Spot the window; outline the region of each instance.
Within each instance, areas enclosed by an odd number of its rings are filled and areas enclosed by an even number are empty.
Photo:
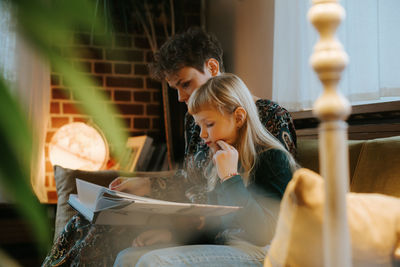
[[[353,105],[386,101],[400,100],[400,36],[398,32],[400,25],[400,0],[349,0],[340,2],[346,11],[346,18],[341,24],[337,32],[337,36],[349,56],[350,61],[343,73],[339,89],[349,100]],[[275,1],[274,55],[273,86],[273,99],[291,111],[297,111],[311,109],[313,104],[323,89],[321,83],[309,64],[309,59],[318,36],[316,31],[307,18],[307,13],[311,5],[311,1],[302,0],[298,1],[284,0]]]

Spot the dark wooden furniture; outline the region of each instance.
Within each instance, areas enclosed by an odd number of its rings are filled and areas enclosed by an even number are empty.
[[[351,140],[359,140],[370,139],[394,136],[400,136],[400,101],[393,101],[393,102],[359,105],[352,106],[352,112],[347,121],[349,126],[348,131],[350,141]],[[291,112],[296,128],[297,136],[301,138],[308,138],[313,139],[317,138],[318,134],[317,128],[319,123],[318,119],[313,115],[311,110],[309,111]]]
[[[40,266],[45,256],[40,254],[37,248],[37,244],[34,238],[29,225],[27,224],[25,220],[17,211],[14,204],[6,203],[0,203],[0,248],[11,257],[17,261],[22,266],[31,267]],[[50,221],[49,225],[53,228],[49,229],[52,237],[54,230],[54,223],[56,206],[52,204],[46,204],[47,214]]]

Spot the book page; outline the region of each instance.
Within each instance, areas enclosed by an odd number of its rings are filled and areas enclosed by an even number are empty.
[[[100,194],[101,195],[104,191],[105,187],[101,186],[81,180],[82,179],[76,179],[77,193],[79,199],[81,203],[82,203],[94,210],[96,206],[96,202]]]
[[[175,213],[185,215],[189,215],[200,214],[209,216],[213,216],[225,214],[229,213],[240,208],[236,206],[232,206],[214,205],[206,204],[184,203],[158,200],[150,198],[142,197],[127,193],[107,189],[107,193],[114,194],[119,197],[126,198],[134,200],[135,204],[135,208],[140,206],[140,210],[144,211],[148,208],[148,212],[154,213],[167,214]]]
[[[125,198],[117,197],[116,197],[105,192],[102,192],[98,197],[96,201],[95,210],[96,211],[100,211],[106,209],[116,208],[120,208],[135,202],[134,200],[130,200]]]
[[[107,189],[107,193],[111,194],[109,195],[114,195],[119,197],[126,198],[133,200],[136,202],[149,203],[159,203],[172,204],[177,202],[173,202],[160,200],[144,197],[139,196],[132,194],[127,193],[119,191],[111,190],[112,189]]]
[[[167,214],[192,215],[219,216],[238,210],[241,207],[202,204],[184,203],[166,201],[149,198],[112,190],[108,188],[78,179],[76,179],[78,193],[78,197],[81,203],[85,205],[94,211],[98,211],[107,209],[116,211],[125,212],[139,211],[144,213]]]
[[[156,204],[152,203],[142,203],[137,202],[130,204],[125,205],[127,206],[114,207],[109,210],[117,210],[121,213],[126,212],[126,213],[137,212],[155,214],[162,214],[166,215],[170,214],[185,215],[212,216],[221,216],[230,213],[239,209],[239,207],[229,206],[219,206],[200,204],[180,203],[176,203],[172,202],[173,204],[160,203]]]
[[[108,188],[84,181],[80,179],[76,179],[77,190],[79,201],[94,210],[101,210],[112,206],[125,205],[128,200],[129,203],[133,202],[152,203],[173,203],[175,202],[170,202],[152,199],[150,198],[142,197],[131,194],[118,191],[112,190]],[[107,194],[107,196],[104,195]]]
[[[68,202],[71,206],[73,208],[76,210],[86,218],[87,220],[92,221],[94,213],[92,209],[85,204],[84,204],[81,202],[76,194],[71,194],[70,193]]]

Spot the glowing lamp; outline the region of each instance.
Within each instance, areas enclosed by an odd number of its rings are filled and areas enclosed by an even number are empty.
[[[109,153],[107,142],[103,135],[100,131],[93,127],[81,122],[76,122],[65,125],[58,129],[52,138],[49,147],[49,155],[52,165],[59,165],[66,168],[86,170],[98,170],[104,168],[107,162]]]

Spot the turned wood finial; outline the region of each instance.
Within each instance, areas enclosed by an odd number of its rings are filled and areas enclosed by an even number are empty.
[[[322,120],[345,120],[350,113],[351,107],[349,103],[336,89],[343,70],[348,62],[348,58],[340,42],[336,39],[335,32],[340,23],[345,16],[345,11],[340,5],[337,0],[314,0],[313,5],[310,9],[308,15],[309,19],[320,34],[320,39],[314,47],[314,52],[310,59],[311,64],[322,83],[324,88],[323,94],[317,100],[314,105],[314,113]]]
[[[315,101],[313,112],[321,121],[319,128],[319,150],[321,175],[325,178],[325,188],[326,194],[325,198],[323,227],[324,261],[325,266],[334,267],[338,266],[345,267],[351,266],[351,258],[350,237],[347,220],[346,203],[346,194],[348,190],[349,178],[347,135],[347,124],[343,121],[350,115],[351,107],[346,98],[341,95],[337,88],[343,70],[347,64],[348,58],[335,34],[337,28],[345,16],[345,11],[336,0],[313,0],[313,5],[310,9],[308,15],[309,19],[318,31],[320,38],[315,46],[314,51],[310,59],[311,64],[321,81],[324,88],[322,95]]]

